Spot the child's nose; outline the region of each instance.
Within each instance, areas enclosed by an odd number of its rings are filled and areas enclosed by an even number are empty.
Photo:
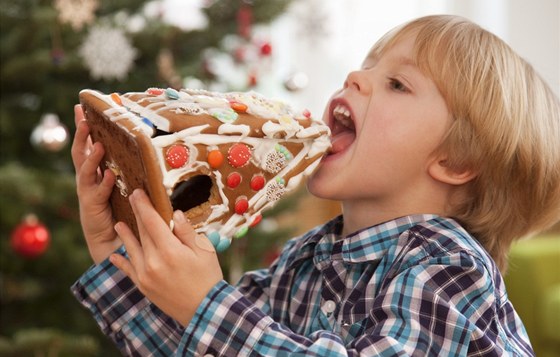
[[[353,71],[349,73],[346,79],[344,84],[344,88],[352,88],[357,90],[363,94],[370,94],[371,90],[371,87],[368,81],[364,72],[365,71],[359,71]]]

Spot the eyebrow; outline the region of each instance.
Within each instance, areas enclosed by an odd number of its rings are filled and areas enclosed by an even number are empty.
[[[411,66],[416,68],[417,70],[418,68],[418,67],[415,61],[408,57],[398,56],[396,62],[400,65],[407,66]]]

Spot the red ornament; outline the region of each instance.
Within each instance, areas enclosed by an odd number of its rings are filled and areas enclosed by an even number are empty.
[[[235,205],[235,212],[240,215],[244,213],[248,210],[249,206],[249,204],[247,198],[244,196],[239,196],[241,197],[237,198]]]
[[[237,143],[230,148],[228,152],[228,160],[231,166],[238,168],[243,166],[248,163],[251,157],[251,152],[250,148],[246,145],[241,143]]]
[[[250,73],[252,74],[249,74],[248,82],[248,86],[251,87],[255,87],[258,83],[257,75],[254,73]]]
[[[272,45],[268,42],[264,42],[260,47],[260,52],[262,56],[270,56],[272,53]]]
[[[11,246],[14,251],[22,257],[31,259],[41,256],[47,249],[50,243],[50,233],[46,227],[42,224],[39,221],[35,215],[27,215],[24,219],[13,231],[11,235]]]
[[[250,36],[252,28],[253,16],[253,12],[251,7],[247,5],[242,5],[239,9],[237,13],[237,18],[238,32],[239,36],[248,39]]]
[[[251,180],[250,185],[251,189],[255,191],[259,191],[260,190],[264,187],[265,183],[265,179],[263,175],[257,174],[259,175],[254,175]]]
[[[237,187],[238,187],[242,180],[242,176],[237,172],[231,172],[233,173],[229,174],[226,180],[226,184],[229,188],[233,189]]]
[[[189,153],[188,148],[182,145],[176,144],[168,148],[166,152],[166,158],[165,156],[166,161],[171,168],[179,168],[185,165],[188,161],[189,157]]]

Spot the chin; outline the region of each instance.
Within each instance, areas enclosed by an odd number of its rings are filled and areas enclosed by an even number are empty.
[[[333,191],[334,187],[329,179],[319,169],[308,179],[306,185],[309,192],[316,197],[323,199],[337,200],[337,195]]]

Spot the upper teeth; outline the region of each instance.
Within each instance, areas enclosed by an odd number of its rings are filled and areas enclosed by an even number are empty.
[[[333,110],[333,117],[343,125],[347,127],[352,127],[355,125],[354,124],[351,118],[351,114],[348,108],[342,104],[338,104]]]

